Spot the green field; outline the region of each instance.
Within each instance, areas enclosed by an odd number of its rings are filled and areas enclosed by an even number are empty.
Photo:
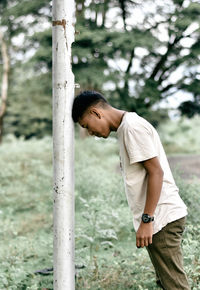
[[[135,235],[132,224],[132,217],[125,197],[122,179],[119,168],[118,146],[115,138],[104,140],[88,138],[84,140],[76,140],[76,157],[75,168],[76,186],[75,190],[76,212],[76,264],[78,268],[76,272],[76,289],[108,290],[143,289],[157,289],[153,270],[145,249],[136,249],[135,244]],[[45,276],[34,274],[35,270],[52,267],[52,140],[48,137],[38,140],[23,141],[8,137],[0,148],[0,178],[1,182],[0,195],[1,199],[0,218],[0,257],[1,261],[0,274],[0,289],[53,289],[52,283],[53,279],[52,274]],[[189,215],[187,221],[187,228],[184,234],[183,248],[185,260],[185,266],[192,289],[200,289],[200,259],[199,255],[200,239],[200,230],[198,213],[200,206],[200,189],[198,181],[187,184],[176,175],[176,180],[182,196],[189,208]]]

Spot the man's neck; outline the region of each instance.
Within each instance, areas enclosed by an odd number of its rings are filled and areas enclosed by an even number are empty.
[[[124,115],[127,112],[123,110],[119,110],[113,107],[112,107],[111,111],[109,115],[109,117],[110,127],[111,131],[117,131],[117,130],[121,123]]]

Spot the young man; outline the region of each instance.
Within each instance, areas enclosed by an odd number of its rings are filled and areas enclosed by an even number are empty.
[[[120,148],[120,158],[124,181],[127,200],[133,215],[133,222],[136,233],[136,244],[137,248],[146,247],[156,272],[158,282],[163,289],[170,290],[186,290],[190,289],[183,267],[183,260],[181,250],[181,242],[187,208],[178,193],[178,189],[173,178],[164,150],[159,137],[156,131],[152,125],[134,112],[128,112],[114,108],[109,104],[101,94],[93,91],[85,91],[76,97],[73,104],[72,115],[74,122],[78,122],[82,127],[87,129],[90,135],[107,138],[112,130],[117,132]]]

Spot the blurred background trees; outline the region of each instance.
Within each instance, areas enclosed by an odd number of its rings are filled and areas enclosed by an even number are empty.
[[[135,111],[150,121],[153,125],[157,125],[169,116],[165,105],[176,100],[180,113],[192,117],[200,112],[200,67],[199,63],[200,55],[200,5],[198,1],[186,0],[148,1],[134,0],[117,0],[113,1],[105,0],[76,0],[76,41],[73,46],[73,52],[72,63],[76,81],[80,86],[80,90],[91,89],[101,91],[113,105],[131,111]],[[4,0],[0,2],[0,23],[8,49],[10,61],[9,83],[6,115],[4,119],[4,133],[13,133],[17,136],[23,135],[26,139],[34,136],[41,137],[51,132],[51,1]],[[0,71],[3,71],[3,59],[1,54],[0,59]]]
[[[51,18],[51,7],[50,2],[46,0],[38,1],[28,1],[24,0],[20,1],[5,0],[0,2],[0,25],[4,35],[4,40],[7,45],[8,53],[10,61],[10,69],[9,73],[7,107],[6,114],[4,120],[4,133],[14,133],[17,137],[22,135],[28,138],[35,136],[41,137],[47,134],[51,133],[51,41],[50,30],[47,37],[45,37],[47,28],[50,28]],[[44,61],[38,61],[37,57],[42,58],[42,52]],[[3,67],[3,59],[1,54],[1,70]],[[38,35],[42,33],[44,37]],[[48,45],[44,44],[49,41]]]

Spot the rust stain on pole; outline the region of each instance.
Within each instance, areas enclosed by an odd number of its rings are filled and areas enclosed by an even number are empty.
[[[52,21],[53,26],[57,26],[58,25],[63,26],[64,32],[64,36],[66,40],[66,47],[68,51],[68,46],[66,32],[66,23],[67,23],[65,19],[61,19],[63,20],[58,20]],[[56,48],[57,51],[58,47],[58,45]]]
[[[66,24],[66,20],[64,19],[60,20],[53,21],[53,26],[55,26],[59,25],[63,26],[63,27],[65,31]]]

